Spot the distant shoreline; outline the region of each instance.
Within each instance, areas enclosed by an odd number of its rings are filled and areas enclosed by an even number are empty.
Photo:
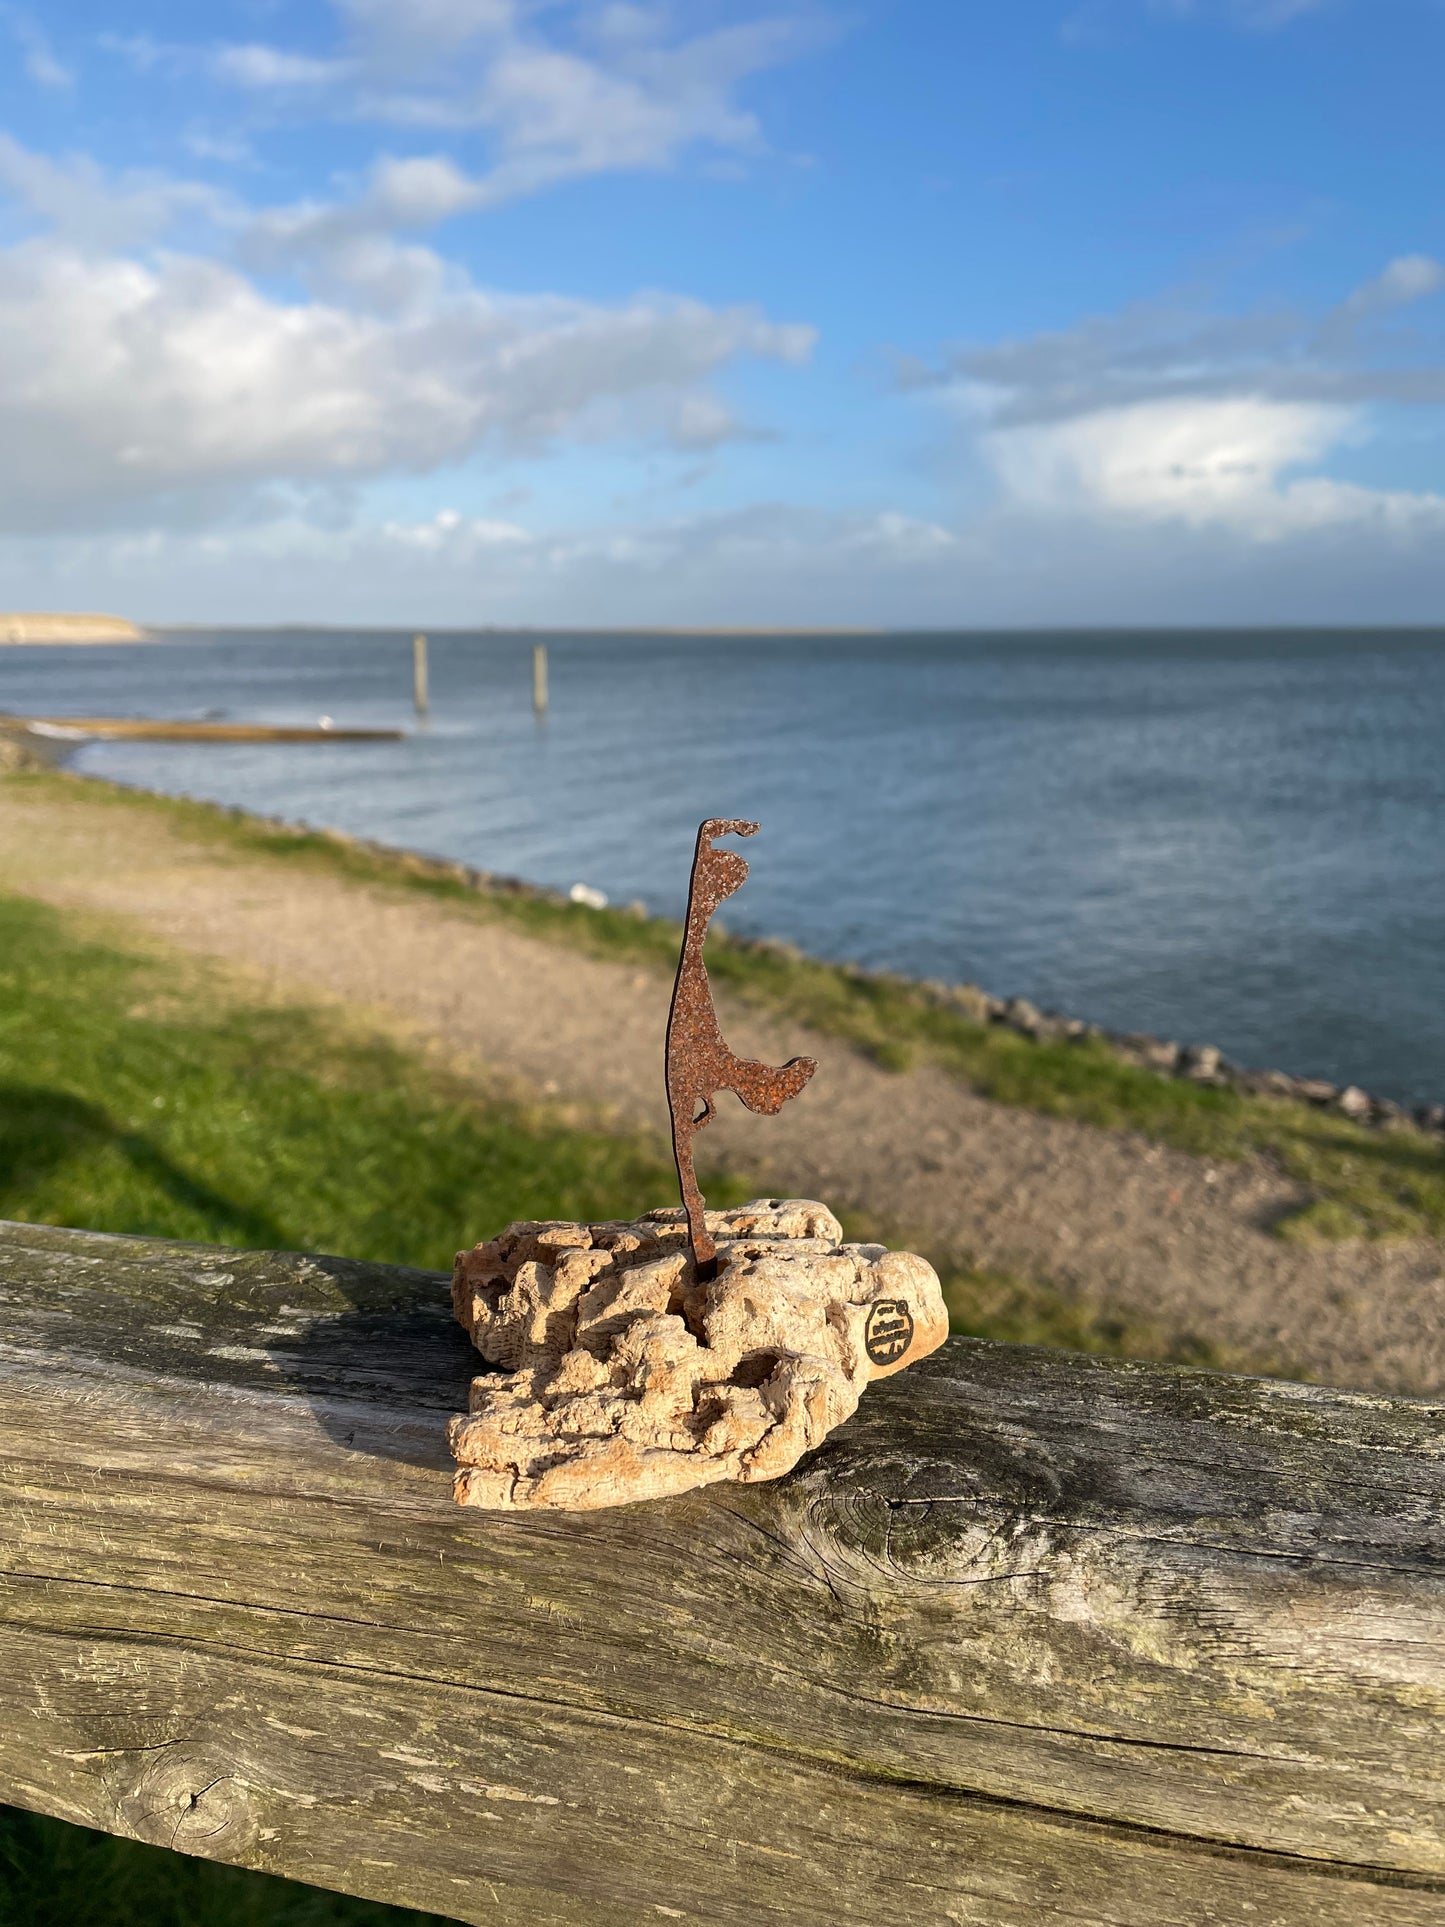
[[[511,625],[484,624],[473,626],[410,624],[374,625],[291,622],[286,623],[225,625],[192,623],[153,625],[154,633],[162,635],[208,634],[218,631],[270,635],[291,633],[381,635],[423,633],[429,636],[522,636],[543,640],[590,637],[839,637],[878,638],[904,633],[956,633],[948,630],[906,631],[860,626],[796,625],[696,625],[688,626],[628,625],[539,627],[525,624]]]
[[[1445,641],[1445,622],[1271,622],[1222,624],[1002,624],[974,623],[909,625],[716,623],[672,624],[428,624],[424,621],[385,623],[345,623],[299,620],[259,623],[186,621],[138,624],[126,618],[92,613],[0,612],[0,647],[161,642],[217,634],[244,635],[388,636],[421,633],[434,637],[518,638],[538,642],[642,638],[823,640],[958,639],[1062,640],[1170,638],[1183,640],[1254,636],[1339,637],[1380,635]]]
[[[150,634],[125,618],[90,613],[0,612],[0,646],[79,646],[93,644],[139,643],[151,640]]]
[[[879,626],[810,624],[583,625],[376,623],[340,623],[298,620],[268,623],[180,622],[147,624],[146,635],[152,639],[216,634],[270,636],[290,634],[319,635],[466,637],[523,638],[535,641],[647,637],[791,639],[1006,638],[1026,641],[1032,638],[1213,638],[1243,636],[1413,636],[1445,641],[1445,619],[1436,622],[1274,622],[1219,624],[985,624],[975,623]]]

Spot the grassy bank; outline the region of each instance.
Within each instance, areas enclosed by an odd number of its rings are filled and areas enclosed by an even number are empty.
[[[311,1249],[448,1270],[458,1243],[490,1234],[510,1217],[623,1215],[667,1197],[676,1180],[659,1147],[575,1126],[563,1117],[477,1090],[445,1068],[327,1012],[248,1002],[221,970],[179,958],[140,955],[80,933],[74,921],[25,899],[0,901],[0,1217],[236,1245]]]
[[[1351,1237],[1398,1238],[1445,1233],[1445,1149],[1438,1138],[1408,1127],[1382,1132],[1305,1105],[1178,1081],[1122,1061],[1100,1040],[1039,1044],[1001,1027],[981,1024],[905,979],[866,974],[778,949],[732,942],[720,931],[710,941],[708,959],[714,982],[738,997],[842,1039],[895,1071],[926,1062],[940,1066],[992,1100],[1113,1130],[1129,1130],[1191,1154],[1225,1161],[1261,1155],[1312,1192],[1305,1209],[1279,1224],[1279,1235],[1307,1242]],[[680,933],[676,924],[615,909],[596,911],[541,895],[473,887],[461,865],[429,864],[401,853],[381,853],[326,834],[295,831],[201,803],[150,796],[52,773],[5,778],[55,795],[81,787],[87,799],[118,810],[160,814],[203,845],[439,899],[466,917],[503,921],[538,938],[661,972],[673,970]]]

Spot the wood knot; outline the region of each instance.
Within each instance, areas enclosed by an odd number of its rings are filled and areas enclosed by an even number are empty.
[[[239,1774],[236,1762],[211,1746],[177,1742],[150,1753],[116,1794],[117,1816],[126,1830],[144,1842],[231,1862],[242,1858],[258,1836],[250,1789]]]

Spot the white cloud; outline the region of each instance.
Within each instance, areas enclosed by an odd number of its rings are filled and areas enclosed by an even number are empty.
[[[385,521],[380,525],[379,536],[383,543],[431,557],[445,556],[454,562],[470,563],[495,551],[532,546],[533,538],[518,524],[493,518],[468,517],[455,510],[444,509],[423,522]]]
[[[254,211],[238,226],[235,244],[240,261],[260,272],[296,274],[311,289],[365,301],[383,311],[399,313],[433,304],[450,288],[465,286],[465,278],[430,249],[397,241],[397,233],[426,231],[485,200],[485,190],[446,157],[415,157],[399,160],[384,156],[374,164],[369,181],[357,197],[343,202],[312,201]]]
[[[669,46],[648,40],[609,48],[605,58],[515,41],[501,49],[472,98],[436,106],[442,121],[464,118],[491,130],[500,148],[491,183],[496,196],[520,194],[568,177],[609,171],[663,169],[674,165],[685,148],[700,143],[735,151],[759,148],[763,138],[755,117],[738,106],[733,93],[744,78],[787,57],[797,47],[797,30],[787,20],[773,19],[732,27]],[[417,118],[430,118],[434,110],[421,108]]]
[[[125,61],[138,74],[172,80],[192,81],[197,75],[250,93],[305,93],[339,86],[355,75],[355,63],[343,57],[322,57],[257,42],[193,42],[162,40],[148,33],[121,34],[110,32],[98,36],[97,45]]]
[[[248,223],[248,233],[258,245],[269,244],[293,264],[310,256],[323,256],[337,246],[363,235],[428,230],[463,212],[483,204],[489,195],[485,184],[469,176],[446,156],[416,156],[400,159],[383,155],[374,163],[363,191],[349,201],[309,201],[255,212]]]
[[[337,10],[357,40],[364,45],[412,59],[449,53],[481,35],[499,35],[514,30],[519,12],[514,0],[409,0],[405,10],[397,7],[394,0],[336,0]]]
[[[269,485],[345,484],[389,473],[418,473],[456,463],[487,447],[499,454],[543,447],[557,438],[656,436],[696,440],[695,408],[713,372],[742,355],[796,360],[808,352],[810,331],[775,325],[754,311],[652,296],[614,307],[554,297],[508,299],[463,286],[398,319],[322,301],[282,302],[224,264],[177,254],[145,262],[36,240],[0,253],[0,445],[0,527],[64,526],[140,512],[188,516]],[[727,420],[713,416],[709,438],[728,432]]]
[[[1268,543],[1242,542],[1233,527],[1118,517],[1102,520],[1007,507],[962,530],[893,511],[831,513],[784,501],[654,524],[586,522],[553,532],[490,516],[448,510],[414,519],[311,518],[287,512],[226,528],[0,540],[0,604],[113,607],[145,619],[477,626],[484,623],[627,624],[838,624],[888,627],[1217,622],[1435,621],[1445,595],[1445,557],[1437,508],[1416,521],[1371,499],[1357,514],[1300,525]]]
[[[1280,483],[1284,470],[1321,459],[1352,424],[1348,410],[1239,397],[1224,399],[1154,401],[1085,414],[1060,423],[1037,424],[994,431],[985,436],[985,448],[1012,503],[1050,513],[1083,512],[1153,520],[1176,519],[1187,524],[1224,523],[1254,537],[1274,536],[1309,512]]]
[[[601,527],[539,537],[514,524],[444,512],[420,524],[389,521],[379,530],[381,542],[401,550],[418,551],[464,573],[482,557],[495,564],[499,551],[506,550],[512,571],[565,584],[600,569],[619,571],[635,580],[666,578],[675,570],[685,579],[703,570],[719,579],[731,574],[745,580],[756,570],[766,578],[823,566],[839,570],[904,568],[950,555],[958,546],[957,535],[935,523],[893,511],[848,514],[824,514],[778,503],[746,510],[628,527]],[[374,540],[360,532],[348,540]]]
[[[1255,397],[1290,403],[1353,406],[1377,401],[1431,407],[1445,402],[1445,346],[1439,337],[1412,336],[1398,325],[1399,312],[1445,290],[1445,267],[1426,255],[1398,257],[1318,320],[1281,309],[1240,316],[1207,314],[1177,299],[1138,303],[1114,315],[1090,317],[1068,328],[1014,340],[954,348],[935,369],[911,362],[901,371],[904,384],[966,395],[1003,425],[1064,419],[1156,400]]]
[[[145,73],[184,77],[196,72],[282,107],[304,103],[305,110],[405,127],[478,132],[491,142],[491,164],[479,182],[479,203],[513,198],[568,179],[610,171],[656,171],[674,168],[693,147],[748,154],[766,146],[758,121],[736,98],[744,81],[817,45],[825,30],[816,11],[775,13],[700,31],[677,31],[671,7],[553,0],[519,6],[508,0],[419,0],[405,8],[375,0],[336,0],[343,35],[336,52],[320,54],[264,43],[192,45],[159,42],[148,36],[110,36],[105,43]]]
[[[1413,254],[1392,259],[1381,273],[1359,286],[1326,318],[1320,329],[1320,344],[1338,353],[1351,347],[1364,323],[1425,300],[1445,286],[1445,265],[1429,256]]]
[[[1006,507],[1043,518],[1223,529],[1251,542],[1352,522],[1404,532],[1441,528],[1445,494],[1368,489],[1308,471],[1372,438],[1377,403],[1431,410],[1445,404],[1445,359],[1439,341],[1399,325],[1399,312],[1445,291],[1445,267],[1427,255],[1397,257],[1317,321],[1288,311],[1239,316],[1204,315],[1177,301],[1156,301],[1025,339],[957,348],[933,371],[913,365],[903,371],[904,386],[935,389],[985,460]]]
[[[37,86],[50,91],[68,91],[74,84],[74,74],[57,57],[48,38],[34,19],[19,8],[0,5],[0,22],[8,26],[21,51],[23,69],[27,77]]]
[[[500,622],[799,622],[886,623],[899,608],[946,608],[959,594],[960,544],[952,531],[897,512],[830,514],[778,501],[735,512],[641,524],[593,523],[556,532],[535,532],[514,521],[446,509],[418,520],[353,521],[339,525],[286,513],[227,530],[128,532],[69,541],[0,539],[0,603],[21,568],[32,587],[54,578],[87,583],[92,600],[162,619],[183,619],[196,608],[226,607],[234,620],[268,621],[298,614],[328,621],[457,623]]]
[[[1282,403],[1257,397],[1145,403],[1078,416],[1073,420],[994,431],[984,437],[984,448],[1011,508],[1051,519],[1221,529],[1253,544],[1276,543],[1292,535],[1350,525],[1409,538],[1445,536],[1445,495],[1369,488],[1293,471],[1317,462],[1362,430],[1358,411],[1331,406]]]
[[[477,205],[484,199],[484,188],[444,156],[417,156],[400,159],[384,156],[374,166],[365,209],[368,219],[386,227],[429,228]]]
[[[246,89],[264,90],[326,87],[345,78],[349,71],[347,63],[301,55],[261,43],[223,45],[213,50],[208,63],[215,78]]]
[[[1221,17],[1235,25],[1248,29],[1265,30],[1278,27],[1332,4],[1332,0],[1149,0],[1150,9],[1156,13],[1183,19]]]
[[[810,327],[775,323],[750,306],[722,308],[654,292],[613,304],[485,291],[431,249],[396,237],[431,226],[475,201],[478,185],[443,157],[381,158],[356,200],[257,211],[203,186],[141,171],[112,176],[84,156],[52,161],[0,134],[0,186],[44,232],[0,252],[0,530],[155,518],[192,524],[265,503],[269,491],[349,488],[380,476],[431,472],[485,453],[493,459],[538,454],[560,440],[708,447],[742,432],[710,382],[740,358],[805,361],[814,341]],[[282,270],[302,281],[309,293],[287,300],[254,277]],[[166,245],[178,222],[219,253]]]
[[[1367,301],[1372,307],[1385,308],[1407,304],[1423,298],[1445,286],[1445,265],[1427,256],[1416,254],[1395,258],[1375,280],[1364,285],[1353,298],[1357,301]]]
[[[201,184],[178,181],[154,171],[137,169],[110,174],[85,155],[71,155],[58,160],[33,152],[0,131],[0,194],[8,195],[54,235],[81,245],[125,249],[152,241],[189,213],[224,220],[230,204],[225,196]]]

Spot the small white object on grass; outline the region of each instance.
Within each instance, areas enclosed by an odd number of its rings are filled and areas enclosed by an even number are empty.
[[[570,887],[569,895],[570,901],[598,911],[607,908],[609,899],[604,892],[579,882]]]

